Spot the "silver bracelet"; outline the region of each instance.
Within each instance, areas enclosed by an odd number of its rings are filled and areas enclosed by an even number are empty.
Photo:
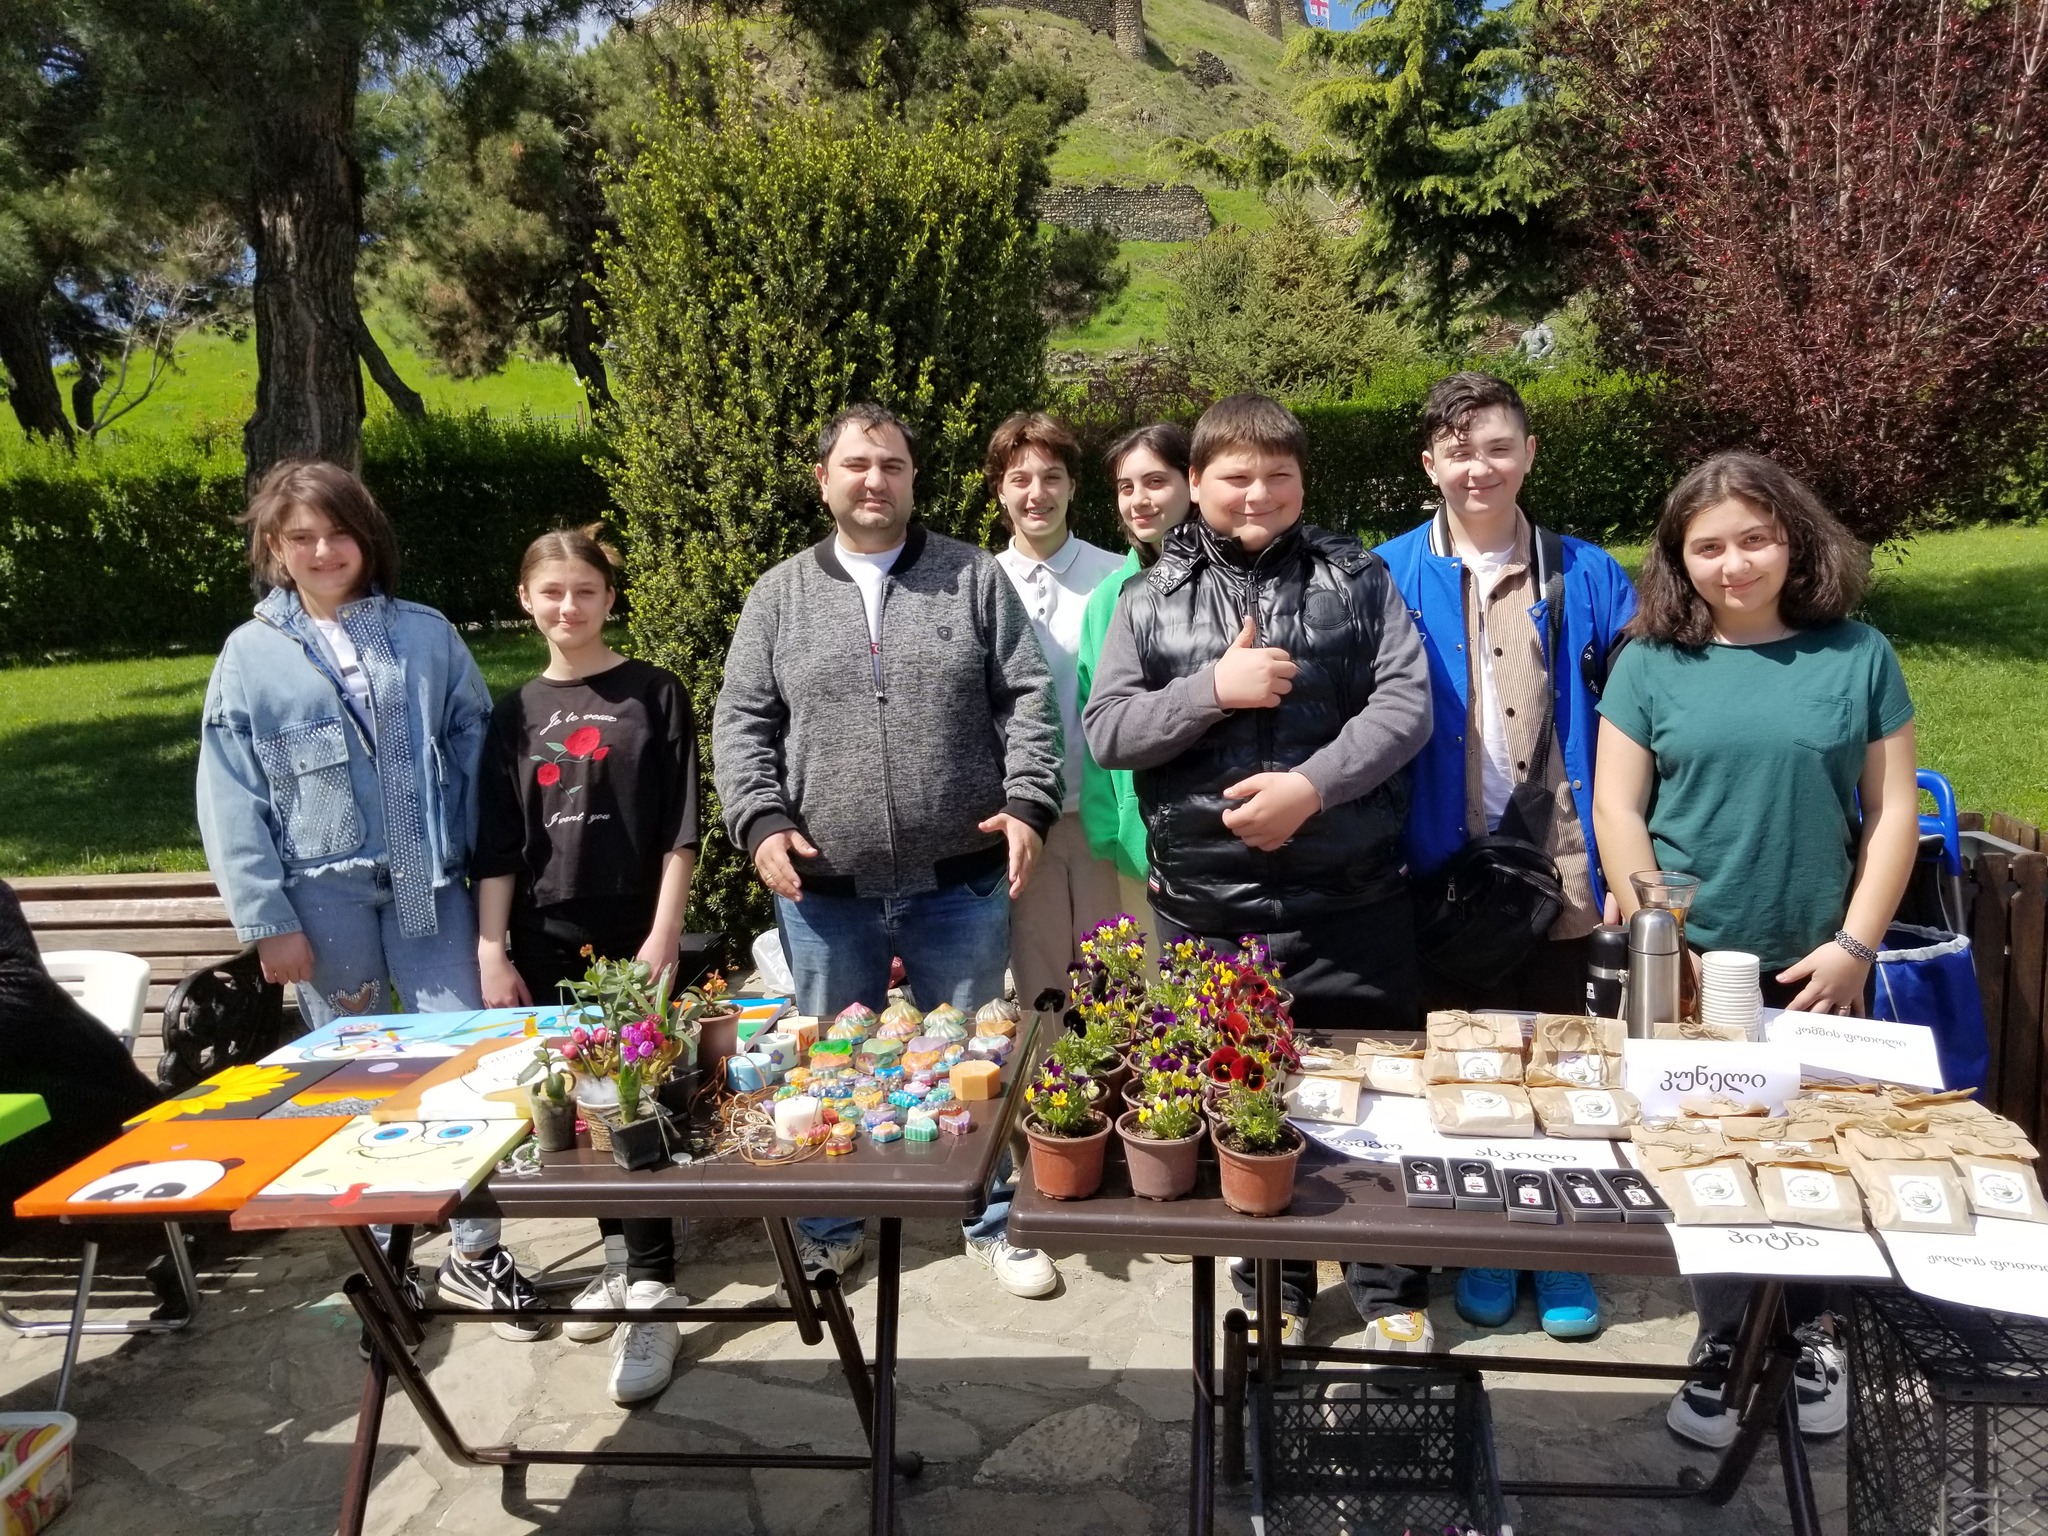
[[[1860,940],[1845,929],[1836,933],[1833,937],[1833,942],[1851,956],[1865,963],[1874,963],[1878,957],[1878,951]]]

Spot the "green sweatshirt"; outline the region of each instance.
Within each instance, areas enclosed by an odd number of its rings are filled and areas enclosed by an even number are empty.
[[[1146,828],[1138,804],[1131,771],[1103,769],[1084,749],[1079,813],[1092,855],[1113,861],[1121,874],[1143,882],[1149,874]],[[1078,658],[1077,711],[1085,708],[1090,695],[1095,666],[1123,585],[1141,570],[1136,550],[1128,554],[1121,568],[1099,584],[1090,595],[1084,611]]]

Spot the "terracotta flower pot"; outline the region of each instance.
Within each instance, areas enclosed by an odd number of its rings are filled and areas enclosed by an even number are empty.
[[[571,1100],[558,1103],[541,1092],[530,1092],[529,1099],[535,1136],[542,1152],[557,1152],[571,1150],[575,1145],[575,1127],[578,1116],[576,1104]]]
[[[1289,1149],[1260,1155],[1232,1150],[1220,1133],[1215,1138],[1224,1203],[1232,1210],[1251,1216],[1281,1215],[1291,1204],[1297,1165],[1305,1146],[1304,1138],[1290,1127],[1294,1145]]]
[[[1034,1118],[1025,1120],[1024,1129],[1030,1148],[1030,1160],[1034,1184],[1041,1194],[1053,1199],[1078,1200],[1093,1196],[1100,1187],[1111,1124],[1108,1117],[1096,1111],[1093,1115],[1094,1130],[1081,1136],[1055,1136],[1041,1129]]]
[[[1093,1080],[1102,1086],[1101,1102],[1107,1107],[1119,1106],[1124,1102],[1123,1093],[1134,1077],[1133,1070],[1127,1058],[1119,1055],[1111,1068],[1091,1075]]]
[[[1166,1201],[1183,1198],[1193,1189],[1197,1176],[1199,1152],[1204,1133],[1199,1126],[1193,1135],[1167,1141],[1143,1135],[1139,1130],[1135,1108],[1121,1116],[1116,1126],[1123,1143],[1133,1192],[1143,1198]]]
[[[712,1073],[720,1061],[739,1053],[738,1028],[740,1013],[736,1007],[719,1012],[702,1015],[697,1021],[700,1031],[696,1047],[696,1062],[701,1072]]]

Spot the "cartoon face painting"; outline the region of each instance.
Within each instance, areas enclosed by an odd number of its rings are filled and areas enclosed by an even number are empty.
[[[478,1119],[376,1121],[365,1115],[349,1122],[272,1181],[232,1219],[238,1229],[307,1225],[362,1224],[385,1220],[439,1220],[487,1177],[502,1157],[528,1133],[527,1122]]]
[[[307,1118],[278,1121],[255,1119],[184,1120],[142,1124],[16,1201],[16,1212],[25,1217],[90,1215],[94,1206],[126,1216],[155,1215],[172,1220],[183,1214],[230,1213],[346,1123],[335,1119]]]
[[[242,1166],[243,1159],[231,1157],[223,1160],[198,1159],[133,1163],[96,1176],[70,1196],[70,1203],[124,1203],[190,1199],[216,1186],[232,1169]]]

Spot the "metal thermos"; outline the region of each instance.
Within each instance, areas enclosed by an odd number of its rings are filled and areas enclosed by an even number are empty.
[[[1649,1038],[1654,1023],[1679,1020],[1682,948],[1676,916],[1668,910],[1644,907],[1631,917],[1627,931],[1628,966],[1624,1006],[1627,1035],[1631,1038]]]
[[[1613,925],[1596,928],[1590,936],[1585,986],[1586,1012],[1593,1017],[1618,1018],[1623,1016],[1624,992],[1629,960],[1628,931],[1622,927]]]

